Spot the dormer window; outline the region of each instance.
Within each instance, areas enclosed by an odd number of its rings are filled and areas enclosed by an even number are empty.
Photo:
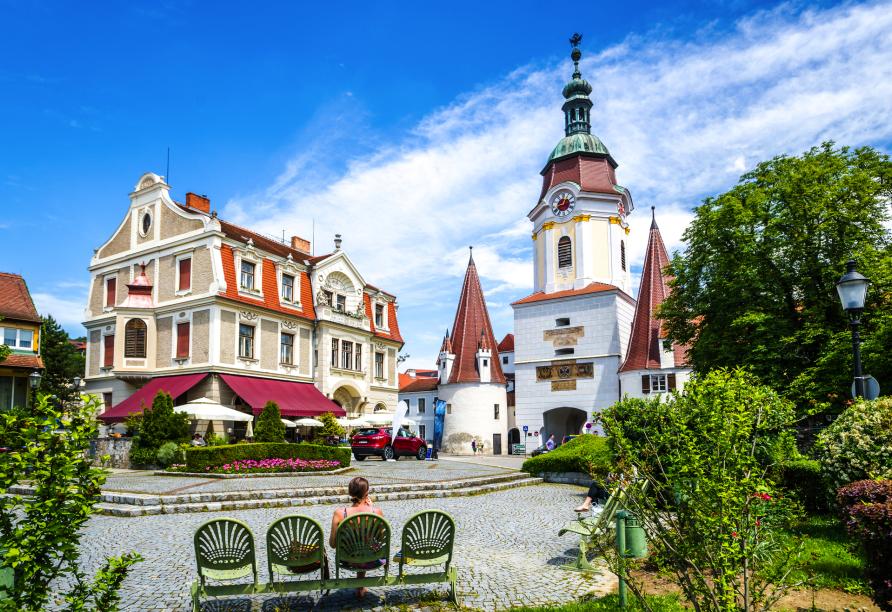
[[[558,268],[563,269],[572,267],[572,246],[571,239],[567,236],[562,236],[558,242]]]
[[[242,289],[255,290],[255,278],[256,264],[246,261],[242,261],[241,266],[240,285]]]
[[[336,294],[336,304],[335,309],[341,312],[346,312],[346,296],[341,294]]]
[[[375,304],[375,327],[380,328],[384,327],[384,304]]]
[[[295,281],[295,277],[289,274],[282,274],[282,299],[288,302],[295,302],[295,292],[294,287]]]

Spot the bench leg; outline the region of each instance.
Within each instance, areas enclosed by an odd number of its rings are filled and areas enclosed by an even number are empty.
[[[193,607],[192,608],[193,612],[200,612],[200,593],[199,582],[196,580],[191,587],[191,591]]]
[[[457,590],[457,571],[455,567],[451,567],[449,571],[450,599],[451,602],[457,606],[460,606],[459,598]]]
[[[571,571],[588,572],[594,572],[598,569],[588,561],[587,557],[589,550],[589,543],[584,539],[580,539],[579,546],[579,550],[576,561],[571,564],[565,564],[559,567],[565,570]]]

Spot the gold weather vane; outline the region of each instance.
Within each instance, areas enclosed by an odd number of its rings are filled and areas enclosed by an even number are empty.
[[[575,48],[578,47],[581,42],[582,38],[582,35],[577,32],[573,34],[571,38],[569,40],[570,44]]]

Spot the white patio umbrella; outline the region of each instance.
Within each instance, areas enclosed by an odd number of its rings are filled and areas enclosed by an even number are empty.
[[[369,415],[365,418],[368,423],[375,425],[392,425],[394,417],[394,414],[383,413]],[[402,418],[402,425],[414,426],[417,424],[414,420],[407,418]]]
[[[254,435],[253,430],[253,421],[248,421],[247,424],[245,436],[247,438],[253,438]]]
[[[297,422],[282,418],[281,420],[283,424],[285,424],[286,427],[291,428],[297,427],[298,423]]]
[[[200,398],[182,405],[174,407],[175,412],[187,413],[192,420],[210,420],[249,422],[253,420],[253,415],[249,414],[227,407],[207,398]]]
[[[296,426],[313,427],[323,427],[324,423],[318,419],[310,418],[302,418],[295,421]]]

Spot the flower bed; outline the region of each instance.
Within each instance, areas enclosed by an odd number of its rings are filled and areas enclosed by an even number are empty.
[[[323,459],[307,460],[296,458],[283,459],[279,458],[255,460],[250,459],[233,461],[217,467],[207,466],[206,471],[210,473],[225,474],[245,474],[291,472],[308,472],[333,470],[341,467],[340,461]]]

